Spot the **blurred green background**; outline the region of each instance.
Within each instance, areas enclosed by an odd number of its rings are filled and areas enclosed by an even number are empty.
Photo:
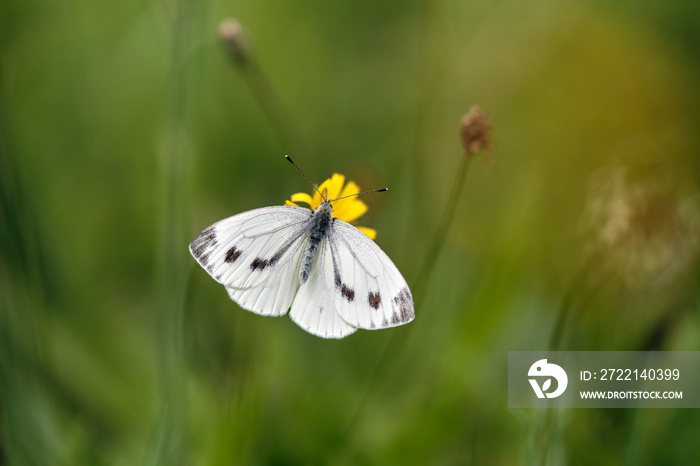
[[[700,13],[694,0],[380,1],[203,1],[122,2],[3,0],[0,6],[0,465],[444,464],[513,465],[617,465],[696,464],[700,457],[698,410],[516,410],[507,408],[507,352],[515,350],[700,350],[698,255],[700,236]],[[415,321],[398,329],[359,332],[341,341],[326,341],[305,333],[287,318],[264,318],[239,309],[188,254],[187,243],[210,223],[245,210],[280,203],[309,186],[282,157],[289,153],[317,184],[338,171],[368,190],[388,186],[390,192],[364,197],[371,210],[357,223],[378,229],[377,243],[389,254],[412,286],[417,307]],[[492,148],[473,160],[439,257],[426,257],[463,156],[458,121],[476,103],[492,120]],[[217,37],[218,22],[231,15],[245,27],[255,65],[242,68],[228,60]],[[419,279],[427,260],[430,274]]]

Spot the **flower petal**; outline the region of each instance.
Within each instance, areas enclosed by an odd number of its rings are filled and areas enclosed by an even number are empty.
[[[360,193],[360,189],[358,185],[354,182],[350,180],[342,191],[339,197],[342,197]]]
[[[343,220],[347,222],[352,222],[363,215],[368,211],[368,207],[363,201],[358,199],[355,195],[360,193],[360,188],[355,182],[349,181],[345,186],[345,176],[334,172],[331,178],[325,180],[312,195],[305,193],[296,193],[291,196],[290,200],[285,201],[285,205],[298,206],[298,203],[304,203],[309,205],[313,210],[317,209],[324,200],[320,193],[330,200],[346,197],[333,203],[333,217]],[[371,239],[375,239],[377,234],[375,229],[364,227],[357,227]]]
[[[359,226],[360,227],[356,227],[370,238],[370,239],[374,240],[376,238],[377,234],[376,230],[371,228]]]
[[[351,222],[355,220],[366,213],[368,209],[367,205],[362,201],[355,198],[350,198],[339,201],[334,204],[334,208],[333,215],[337,218],[339,218],[347,222]]]
[[[332,177],[323,182],[319,187],[319,191],[320,191],[326,195],[327,199],[333,199],[338,198],[345,181],[345,176],[340,174],[334,173]],[[327,191],[324,193],[324,189]]]
[[[296,193],[291,196],[291,201],[294,202],[302,202],[307,204],[310,206],[314,207],[314,201],[310,195],[306,193]]]

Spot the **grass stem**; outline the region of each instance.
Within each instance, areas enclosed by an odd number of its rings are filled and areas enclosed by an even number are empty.
[[[302,135],[301,131],[291,113],[282,100],[260,65],[248,39],[246,32],[239,22],[231,18],[227,18],[220,23],[219,33],[222,44],[230,62],[238,68],[241,72],[269,123],[277,135],[286,152],[294,154],[303,154],[312,159],[310,147]]]
[[[425,291],[429,277],[435,265],[454,217],[458,201],[466,180],[472,156],[465,154],[460,160],[460,165],[455,175],[446,207],[443,213],[441,221],[434,237],[416,281],[412,286],[415,308],[420,309],[425,297]],[[346,446],[350,444],[350,440],[353,433],[378,379],[380,374],[386,373],[387,368],[388,356],[396,354],[406,341],[411,333],[413,327],[409,325],[407,328],[392,332],[383,351],[378,359],[375,367],[370,376],[366,387],[360,399],[358,407],[352,416],[346,428]]]
[[[311,150],[294,118],[256,60],[252,60],[250,64],[243,68],[243,74],[249,86],[265,115],[287,152],[295,154],[302,154],[313,160]]]
[[[414,298],[418,296],[419,304],[422,303],[424,292],[430,277],[444,245],[448,231],[453,221],[457,205],[467,177],[469,168],[473,157],[468,155],[461,157],[458,169],[455,175],[445,209],[438,227],[426,254],[424,261],[414,282],[412,287]]]
[[[159,381],[159,400],[153,432],[146,456],[146,465],[170,465],[187,464],[189,454],[185,436],[187,421],[187,404],[183,340],[184,310],[189,256],[187,252],[186,191],[188,172],[189,142],[187,135],[193,97],[194,66],[188,53],[195,38],[200,35],[197,30],[200,20],[201,7],[188,0],[179,0],[176,5],[176,11],[171,33],[170,76],[164,119],[165,123],[159,147],[158,196],[159,227],[156,241],[154,311],[158,333],[157,358]]]

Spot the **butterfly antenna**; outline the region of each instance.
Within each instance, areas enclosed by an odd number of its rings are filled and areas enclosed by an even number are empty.
[[[361,196],[359,195],[374,193],[388,191],[388,188],[383,188],[375,190],[367,191],[366,191],[354,194],[343,196],[339,198],[334,199],[328,202],[334,202],[338,200],[354,196]]]
[[[327,201],[326,197],[320,191],[318,188],[310,179],[288,155],[285,155],[286,158],[304,177],[314,188],[321,196],[324,200],[325,201]]]

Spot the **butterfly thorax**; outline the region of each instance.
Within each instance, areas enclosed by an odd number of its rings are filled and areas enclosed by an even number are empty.
[[[299,279],[301,284],[305,283],[308,278],[315,263],[321,241],[328,236],[333,219],[332,214],[332,207],[330,202],[323,202],[313,214],[309,224],[309,238],[302,261],[299,273]]]

